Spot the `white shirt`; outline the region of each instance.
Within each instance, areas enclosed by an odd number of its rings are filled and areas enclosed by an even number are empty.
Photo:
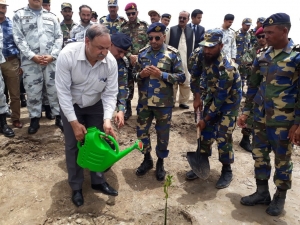
[[[222,51],[228,58],[232,59],[236,59],[237,48],[236,47],[235,32],[231,29],[224,29],[223,27],[219,28],[223,31],[223,40],[222,38],[223,46]]]
[[[55,81],[59,103],[64,114],[69,122],[77,120],[73,105],[76,104],[81,108],[91,106],[98,102],[102,98],[104,113],[104,119],[111,119],[115,109],[117,101],[118,87],[118,68],[117,63],[113,55],[109,52],[105,59],[99,61],[92,67],[85,55],[85,42],[75,42],[67,45],[59,54],[56,64],[56,74]]]

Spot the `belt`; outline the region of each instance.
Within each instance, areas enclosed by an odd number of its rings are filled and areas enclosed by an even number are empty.
[[[7,61],[10,61],[14,59],[18,58],[17,55],[10,55],[12,56],[5,57],[6,62]]]

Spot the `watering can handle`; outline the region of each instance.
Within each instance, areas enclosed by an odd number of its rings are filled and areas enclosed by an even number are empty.
[[[118,154],[119,152],[119,145],[115,139],[111,136],[110,135],[106,135],[104,132],[98,131],[98,133],[99,135],[107,138],[114,144],[116,153]]]

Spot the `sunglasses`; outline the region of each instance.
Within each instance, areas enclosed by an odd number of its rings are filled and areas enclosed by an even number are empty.
[[[130,13],[126,13],[127,16],[133,15],[132,16],[136,15],[136,12],[132,12]]]
[[[257,35],[257,39],[265,38],[265,35]]]
[[[184,17],[179,17],[179,20],[186,20],[188,18]]]
[[[158,36],[152,37],[154,36],[148,36],[148,40],[151,41],[153,40],[153,38],[157,41],[159,41],[160,40],[162,36]]]

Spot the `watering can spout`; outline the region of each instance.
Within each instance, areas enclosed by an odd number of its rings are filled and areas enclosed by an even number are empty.
[[[133,145],[123,150],[118,153],[116,153],[116,161],[120,160],[121,159],[135,149],[140,150],[138,151],[142,151],[143,149],[143,145],[141,141],[139,140],[137,140]]]

